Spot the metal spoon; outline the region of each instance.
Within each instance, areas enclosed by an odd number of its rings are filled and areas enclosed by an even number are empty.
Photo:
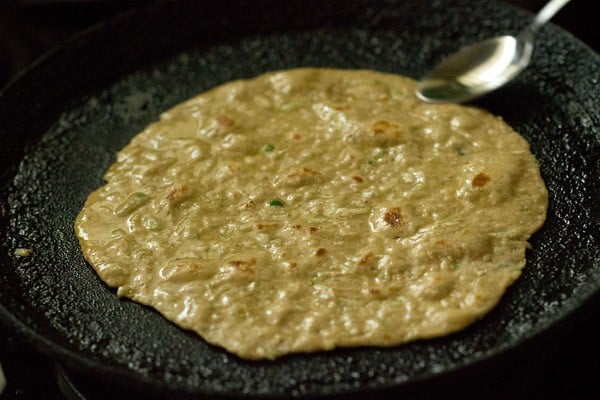
[[[416,94],[421,99],[427,102],[434,103],[448,102],[459,103],[471,100],[498,88],[514,78],[527,67],[531,58],[535,36],[540,27],[550,20],[569,0],[550,0],[535,17],[531,24],[516,36],[502,36],[482,41],[463,48],[456,53],[443,60],[420,81]]]

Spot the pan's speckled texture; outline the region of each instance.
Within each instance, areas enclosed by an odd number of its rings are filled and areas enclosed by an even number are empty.
[[[275,362],[245,362],[205,343],[195,335],[176,328],[150,309],[116,297],[83,260],[71,225],[88,193],[102,184],[101,175],[112,162],[115,152],[162,111],[199,92],[231,79],[249,77],[270,70],[301,66],[323,66],[373,69],[418,77],[445,53],[476,39],[517,30],[527,22],[528,15],[495,2],[465,1],[303,1],[281,2],[274,0],[246,6],[237,15],[227,15],[235,1],[222,1],[220,7],[205,11],[201,5],[155,6],[116,19],[51,55],[0,94],[0,211],[0,318],[51,354],[84,371],[102,373],[105,378],[156,389],[170,388],[182,393],[318,395],[397,386],[464,366],[490,357],[519,344],[564,318],[598,291],[600,284],[600,256],[598,248],[600,115],[600,56],[552,25],[543,29],[531,66],[513,84],[477,103],[502,117],[530,141],[550,191],[550,211],[545,227],[534,236],[525,272],[492,313],[463,332],[447,337],[390,349],[365,348],[285,357]],[[19,258],[12,256],[16,247],[33,248],[32,257]]]

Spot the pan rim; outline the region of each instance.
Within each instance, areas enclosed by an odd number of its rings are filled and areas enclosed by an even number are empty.
[[[166,382],[159,384],[149,377],[136,373],[121,366],[108,366],[100,361],[87,357],[41,335],[27,324],[8,311],[4,306],[0,303],[0,321],[10,328],[21,338],[44,354],[53,358],[55,362],[63,361],[67,367],[76,368],[83,368],[83,374],[103,372],[101,380],[108,382],[115,379],[119,385],[123,385],[134,383],[134,387],[142,392],[158,394],[165,393],[187,396],[192,395],[202,395],[226,398],[248,396],[246,392],[230,392],[226,394],[208,390],[192,390]],[[588,286],[584,292],[572,297],[568,303],[569,307],[565,314],[553,319],[548,319],[529,330],[515,342],[508,344],[503,344],[483,353],[479,358],[473,358],[463,363],[457,363],[442,371],[412,376],[410,381],[401,383],[388,383],[372,388],[357,388],[338,392],[337,395],[348,395],[357,394],[367,390],[388,390],[407,384],[416,384],[476,367],[497,357],[517,350],[527,343],[533,342],[543,335],[549,335],[561,329],[565,317],[577,318],[577,312],[587,307],[595,306],[594,302],[600,299],[600,280],[595,287]],[[252,394],[258,398],[273,399],[286,397],[286,392],[275,394]],[[322,392],[315,395],[323,395]]]
[[[100,370],[106,373],[106,379],[116,378],[125,383],[130,383],[134,381],[141,386],[152,387],[161,391],[166,389],[178,392],[182,390],[182,386],[173,385],[169,382],[165,382],[160,385],[148,377],[119,366],[108,367],[100,361],[83,355],[45,337],[37,332],[29,325],[0,304],[0,321],[6,325],[41,351],[50,356],[56,356],[67,363],[73,363],[72,366],[83,367],[88,372],[96,372]],[[514,349],[544,333],[561,322],[561,318],[569,315],[591,301],[600,289],[600,280],[582,288],[571,296],[561,309],[562,314],[551,319],[546,319],[521,336],[514,342],[496,347],[484,353],[478,358],[471,359],[465,363],[458,363],[441,372],[433,372],[415,377],[411,377],[411,381],[419,382],[445,374],[450,374],[464,368],[473,366],[481,362],[486,361],[510,349]],[[62,52],[67,51],[70,46],[90,34],[96,33],[122,19],[126,19],[132,14],[137,13],[135,8],[93,26],[83,31],[46,53],[6,85],[0,89],[0,98],[12,90],[17,90],[21,81],[34,71],[43,67],[46,62],[54,57],[59,57]],[[203,391],[199,392],[183,390],[183,394],[204,394],[212,396],[223,396],[222,393]],[[377,389],[397,388],[398,384],[389,383],[385,385],[379,385]],[[570,40],[577,41],[593,52],[593,49],[565,31],[561,31],[570,35]],[[246,394],[242,392],[230,394],[236,396],[240,396]],[[340,394],[351,394],[356,391],[350,390]],[[155,7],[155,3],[144,8]],[[600,56],[594,52],[599,61]],[[279,397],[276,395],[264,397]]]

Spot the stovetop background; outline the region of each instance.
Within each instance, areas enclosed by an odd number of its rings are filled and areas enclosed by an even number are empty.
[[[502,364],[489,367],[471,375],[465,379],[448,382],[437,388],[429,388],[424,393],[420,389],[404,394],[414,398],[425,399],[435,397],[451,398],[460,392],[463,399],[545,399],[549,398],[582,399],[600,399],[600,365],[598,341],[600,337],[597,314],[600,301],[596,300],[577,315],[574,319],[543,339]],[[42,54],[76,33],[123,10],[141,5],[146,2],[134,0],[0,0],[0,89]],[[0,325],[0,360],[9,384],[0,396],[0,400],[63,399],[55,380],[53,362]],[[558,24],[598,52],[600,39],[592,6],[595,0],[577,0],[569,4],[553,19],[553,23]],[[543,6],[545,0],[510,0],[509,2],[534,12]]]

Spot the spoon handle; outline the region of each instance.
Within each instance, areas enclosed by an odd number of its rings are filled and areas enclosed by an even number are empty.
[[[540,27],[549,21],[563,6],[567,4],[571,0],[551,0],[541,9],[535,17],[531,24],[527,29],[531,31],[536,31]]]

